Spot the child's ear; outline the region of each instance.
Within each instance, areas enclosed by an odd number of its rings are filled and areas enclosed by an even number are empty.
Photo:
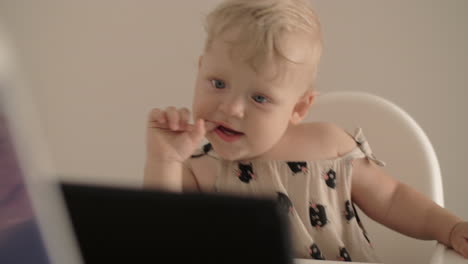
[[[311,106],[312,105],[317,94],[316,92],[311,90],[307,90],[299,99],[295,106],[293,110],[292,115],[290,120],[293,125],[297,124],[305,118]]]

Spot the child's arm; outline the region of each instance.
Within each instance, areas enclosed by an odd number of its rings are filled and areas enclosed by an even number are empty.
[[[352,196],[353,201],[370,217],[386,226],[406,235],[420,239],[430,240],[434,239],[448,246],[453,248],[466,258],[468,258],[468,240],[465,241],[465,237],[468,237],[468,224],[462,220],[412,188],[398,181],[386,173],[378,166],[366,159],[361,159],[353,161]],[[347,141],[346,145],[355,144],[347,135]]]
[[[169,191],[181,192],[185,189],[197,189],[197,185],[193,174],[187,165],[187,160],[201,142],[205,134],[205,128],[203,120],[198,120],[195,125],[190,125],[188,121],[190,117],[190,112],[186,109],[177,109],[173,107],[169,107],[165,110],[153,109],[149,116],[147,131],[147,150],[144,181],[144,187],[151,188],[157,188]]]
[[[374,164],[366,159],[360,159],[353,162],[352,196],[355,203],[371,218],[397,231],[410,236],[421,239],[435,239],[448,246],[450,246],[449,236],[452,229],[461,219],[453,215],[430,200],[412,188],[396,180]]]
[[[198,186],[195,180],[195,177],[187,165],[187,161],[183,163],[177,162],[163,162],[153,161],[149,159],[146,161],[144,175],[144,180],[143,184],[144,188],[154,188],[161,189],[169,191],[177,192],[181,192],[185,190],[199,190]]]

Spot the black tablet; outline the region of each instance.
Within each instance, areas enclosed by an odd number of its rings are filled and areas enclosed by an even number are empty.
[[[120,260],[129,263],[233,263],[239,264],[254,263],[284,264],[292,263],[286,218],[278,208],[275,201],[266,199],[258,199],[216,194],[202,194],[196,193],[186,194],[168,193],[159,191],[83,185],[64,183],[62,189],[83,257],[86,263],[113,263]]]

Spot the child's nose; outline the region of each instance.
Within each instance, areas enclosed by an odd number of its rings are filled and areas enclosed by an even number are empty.
[[[221,102],[219,108],[221,112],[228,116],[232,117],[243,118],[244,116],[245,105],[242,99],[240,96],[234,97],[236,96],[230,96]]]

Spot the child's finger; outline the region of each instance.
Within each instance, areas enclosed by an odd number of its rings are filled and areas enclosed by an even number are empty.
[[[468,259],[468,245],[466,242],[459,250],[459,252],[464,258]]]
[[[176,108],[171,106],[171,107],[166,108],[166,113],[169,125],[169,128],[174,131],[179,129],[179,123],[180,117],[178,112]]]
[[[193,127],[190,132],[189,132],[192,139],[192,140],[198,144],[198,142],[202,140],[205,135],[206,132],[205,127],[205,123],[203,119],[197,119]]]
[[[148,126],[152,128],[167,128],[167,122],[166,117],[164,111],[161,110],[157,108],[151,110],[148,118],[149,122]]]
[[[206,131],[210,131],[217,127],[217,123],[216,125],[215,123],[208,121],[203,122],[205,123],[205,129]]]
[[[157,108],[155,108],[151,110],[149,116],[149,121],[151,122],[155,122],[164,123],[165,121],[165,117],[163,111]]]
[[[179,124],[181,129],[183,130],[187,129],[189,120],[190,120],[190,112],[187,108],[183,108],[179,110],[180,116],[180,120]]]
[[[463,236],[459,236],[453,241],[453,245],[452,245],[455,250],[456,251],[461,255],[466,258],[468,258],[468,242]]]
[[[468,238],[464,236],[463,239],[464,240],[463,243],[461,251],[462,255],[467,259],[468,259]]]

